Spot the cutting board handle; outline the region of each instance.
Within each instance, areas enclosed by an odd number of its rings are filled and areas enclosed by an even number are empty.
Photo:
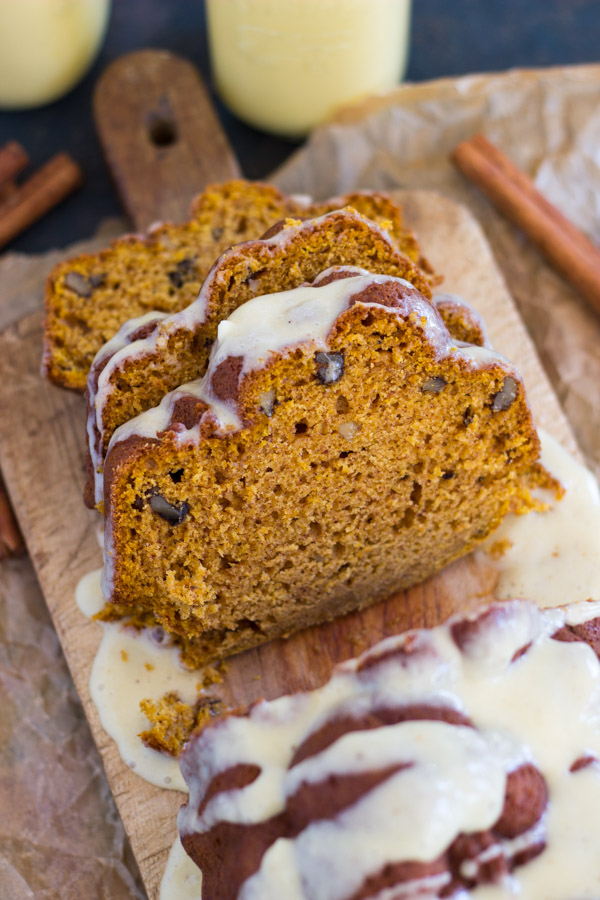
[[[239,177],[240,170],[199,73],[190,62],[166,51],[143,50],[128,54],[109,65],[99,80],[94,94],[94,119],[106,158],[122,201],[136,228],[144,231],[155,221],[181,221],[186,218],[192,197],[210,183]]]

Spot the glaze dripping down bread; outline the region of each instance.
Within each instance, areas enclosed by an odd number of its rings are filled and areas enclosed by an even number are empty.
[[[374,192],[355,192],[320,203],[303,202],[301,198],[286,197],[270,185],[239,180],[210,187],[193,201],[190,220],[183,224],[159,224],[144,235],[126,235],[98,254],[85,254],[59,264],[49,275],[45,297],[44,372],[50,380],[63,387],[84,391],[88,372],[95,355],[126,321],[153,311],[171,313],[184,308],[195,300],[205,277],[216,258],[233,244],[257,238],[276,222],[290,216],[315,217],[348,204],[376,222],[385,223],[400,252],[426,267],[414,236],[403,226],[401,209],[386,195]]]
[[[148,608],[165,629],[194,642],[199,661],[219,658],[364,606],[427,577],[483,540],[510,509],[527,510],[533,503],[529,489],[543,478],[538,461],[539,445],[520,376],[511,364],[487,348],[458,343],[451,337],[435,307],[411,284],[393,276],[328,272],[311,285],[248,300],[221,323],[205,377],[168,394],[159,405],[116,429],[107,453],[105,471],[105,593],[115,604]]]
[[[262,239],[239,244],[224,253],[212,267],[195,302],[185,309],[170,316],[152,313],[126,323],[96,356],[89,373],[87,387],[89,462],[86,501],[90,507],[102,501],[102,473],[104,456],[111,437],[117,427],[142,412],[158,404],[167,393],[180,385],[204,375],[219,322],[252,297],[288,290],[312,281],[320,272],[334,265],[363,267],[371,272],[398,276],[410,281],[426,296],[430,296],[429,278],[407,256],[403,256],[389,233],[352,209],[343,209],[301,222],[289,219],[273,227]],[[457,339],[471,339],[473,326],[482,335],[482,323],[474,322],[465,305],[446,299],[439,308],[444,316],[452,316],[453,334]]]
[[[600,802],[600,732],[598,710],[600,603],[582,603],[560,609],[544,610],[516,600],[452,619],[446,625],[388,638],[358,658],[339,665],[322,688],[261,703],[211,722],[192,736],[182,756],[181,769],[189,788],[189,800],[179,813],[178,826],[183,847],[202,872],[203,900],[400,900],[475,896],[553,900],[598,896],[599,823],[589,812]]]

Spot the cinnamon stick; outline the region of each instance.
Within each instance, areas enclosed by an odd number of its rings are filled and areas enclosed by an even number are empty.
[[[18,188],[15,182],[11,181],[12,182],[7,183],[4,187],[0,188],[0,207],[11,197],[15,194]]]
[[[589,239],[537,190],[527,175],[516,167],[508,158],[481,134],[458,145],[453,152],[452,159],[457,166],[472,182],[476,184],[503,214],[526,233],[553,267],[583,295],[596,310],[600,313],[600,252]]]
[[[0,561],[10,556],[17,556],[25,553],[25,545],[17,522],[11,507],[10,501],[0,474]]]
[[[0,192],[3,192],[10,183],[27,165],[29,161],[29,157],[23,147],[15,141],[11,141],[0,148]]]
[[[82,180],[81,168],[66,154],[62,153],[55,156],[4,201],[0,206],[0,248],[40,218],[81,184]]]

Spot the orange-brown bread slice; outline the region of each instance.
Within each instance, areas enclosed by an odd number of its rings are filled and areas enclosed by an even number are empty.
[[[219,323],[243,303],[255,296],[291,289],[313,279],[323,270],[336,265],[350,265],[367,268],[372,272],[399,276],[416,285],[425,296],[430,296],[428,277],[407,257],[402,255],[388,233],[373,222],[351,209],[343,209],[303,222],[289,219],[272,228],[262,239],[237,245],[224,253],[211,269],[196,301],[183,311],[162,318],[152,313],[125,324],[96,357],[90,371],[87,387],[90,478],[101,474],[104,454],[115,429],[143,411],[157,405],[165,394],[182,384],[203,376]],[[95,492],[90,481],[86,490],[86,501],[90,506],[101,501],[101,479],[97,478]]]
[[[486,348],[456,344],[433,305],[411,285],[390,275],[364,275],[247,301],[222,324],[205,377],[168,394],[160,404],[115,431],[105,462],[105,587],[114,603],[147,608],[167,630],[195,641],[197,660],[218,658],[355,609],[418,582],[472,548],[496,527],[510,508],[528,509],[532,502],[528,488],[538,474],[539,445],[521,379],[510,363]]]
[[[314,216],[350,203],[361,212],[377,221],[386,220],[400,251],[419,261],[419,250],[414,236],[403,226],[401,210],[389,197],[377,193],[357,192],[322,203],[307,204],[285,196],[269,185],[238,180],[210,187],[193,202],[191,220],[183,224],[160,224],[144,235],[126,235],[99,253],[82,255],[59,264],[48,277],[45,296],[46,316],[43,366],[48,379],[62,386],[83,391],[93,357],[127,320],[154,310],[171,313],[188,306],[196,297],[204,279],[215,259],[232,244],[260,237],[273,223],[287,216]]]

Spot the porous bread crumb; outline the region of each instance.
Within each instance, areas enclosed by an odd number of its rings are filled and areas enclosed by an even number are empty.
[[[513,546],[513,542],[506,538],[494,541],[488,549],[486,553],[494,559],[499,559]]]
[[[212,697],[199,697],[194,705],[184,703],[176,692],[167,692],[160,700],[144,699],[140,702],[140,708],[152,724],[150,728],[141,732],[139,736],[146,746],[172,756],[178,756],[188,739],[191,732],[207,723],[210,719],[221,714],[226,708],[220,699]]]
[[[223,682],[223,676],[228,670],[228,665],[223,659],[215,665],[209,665],[205,667],[202,672],[202,677],[200,683],[202,689],[206,689],[206,688]]]

